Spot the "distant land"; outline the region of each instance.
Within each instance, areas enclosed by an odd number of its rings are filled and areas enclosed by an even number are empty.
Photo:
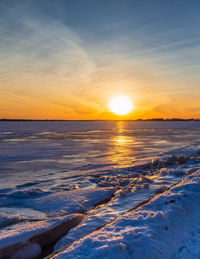
[[[165,121],[163,122],[168,121],[200,121],[200,119],[198,118],[185,119],[177,118],[172,118],[168,119],[160,118],[142,119],[134,119],[124,120],[120,119],[116,120],[67,120],[51,119],[8,119],[2,118],[1,120],[0,118],[0,122],[5,121],[24,121],[22,122],[27,121],[27,122],[30,121]]]

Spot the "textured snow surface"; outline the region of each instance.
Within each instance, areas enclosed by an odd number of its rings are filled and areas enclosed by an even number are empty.
[[[17,215],[13,215],[12,217],[12,215],[8,215],[3,213],[0,213],[0,228],[5,227],[9,225],[23,220],[23,218]]]
[[[38,209],[47,213],[49,217],[52,216],[68,214],[78,212],[84,212],[88,209],[100,203],[108,201],[116,190],[113,188],[108,187],[106,188],[86,189],[82,190],[70,191],[62,191],[42,197],[34,199],[28,199],[28,204],[33,208]],[[26,241],[35,236],[46,232],[51,229],[53,229],[57,226],[61,225],[63,222],[67,222],[76,217],[76,214],[72,215],[64,216],[57,217],[52,219],[35,221],[27,221],[16,224],[13,224],[23,219],[22,217],[16,216],[11,216],[3,214],[0,214],[0,224],[5,227],[0,232],[0,249],[6,248],[11,245],[22,244],[28,242]],[[28,250],[27,246],[23,248],[20,248],[17,254],[26,254]],[[36,244],[29,249],[36,249],[36,251],[40,251],[37,244]],[[81,219],[85,216],[78,214]],[[26,201],[24,201],[24,206],[26,205]],[[11,226],[6,227],[5,226],[12,224]],[[66,231],[64,234],[68,233]],[[0,257],[1,259],[1,252]]]
[[[56,218],[50,220],[46,220],[34,222],[24,222],[13,225],[0,230],[0,249],[4,248],[11,245],[19,243],[24,243],[32,237],[39,234],[47,231],[63,223],[71,220],[80,214],[72,214],[74,215],[70,215]]]
[[[197,255],[200,250],[198,240],[200,228],[200,176],[200,169],[198,171],[184,178],[181,182],[162,194],[155,196],[151,201],[135,210],[128,213],[118,218],[111,223],[102,228],[75,242],[70,247],[51,257],[55,259],[70,258],[153,258],[192,258],[192,255]],[[190,252],[191,248],[195,248],[191,256]]]
[[[30,243],[28,244],[21,249],[17,251],[12,255],[11,259],[34,259],[39,258],[40,255],[42,251],[41,246],[36,243]]]
[[[131,243],[135,244],[136,240],[127,236],[138,231],[145,237],[146,233],[151,233],[152,219],[151,213],[155,214],[155,226],[162,224],[158,215],[164,213],[168,217],[163,206],[162,213],[152,208],[146,209],[147,217],[141,211],[141,222],[130,217],[127,224],[123,223],[125,227],[118,225],[119,236],[117,230],[104,232],[110,239],[99,242],[95,249],[95,237],[92,241],[83,236],[89,236],[98,232],[93,232],[106,224],[118,224],[110,221],[118,222],[126,212],[147,199],[154,196],[195,171],[200,167],[200,144],[199,140],[200,128],[200,122],[79,122],[0,122],[0,173],[1,177],[0,186],[0,227],[3,234],[0,239],[0,245],[3,243],[7,245],[11,242],[24,242],[37,233],[45,233],[54,218],[58,223],[58,225],[62,224],[62,217],[72,213],[81,213],[84,220],[59,237],[50,244],[56,250],[64,247],[81,238],[88,240],[88,251],[91,250],[94,256],[102,254],[106,257],[119,255],[105,246],[118,247],[114,242],[115,238],[121,240],[120,250],[119,257],[132,257]],[[187,257],[191,254],[197,255],[199,231],[183,240],[179,254]],[[15,255],[19,257],[23,255],[27,259],[44,251],[44,246],[36,242],[20,247]],[[179,202],[171,202],[168,207],[174,206]],[[108,254],[104,253],[108,248]],[[51,237],[56,236],[52,233]]]
[[[114,188],[109,187],[105,188],[86,189],[71,191],[67,191],[57,192],[37,199],[33,199],[30,204],[32,208],[37,209],[52,215],[59,214],[67,214],[79,212],[84,212],[90,208],[91,207],[99,204],[110,199],[114,193],[116,189]]]

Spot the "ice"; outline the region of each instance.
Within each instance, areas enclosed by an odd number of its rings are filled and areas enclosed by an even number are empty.
[[[59,252],[51,257],[55,259],[68,258],[155,258],[170,258],[184,255],[184,242],[190,238],[195,230],[199,229],[199,219],[200,209],[199,205],[200,199],[200,169],[191,175],[187,176],[180,182],[167,191],[162,194],[155,196],[152,200],[136,209],[119,217],[111,223],[75,242],[63,251]]]
[[[61,214],[68,214],[78,212],[82,212],[82,213],[95,206],[110,200],[115,191],[115,188],[96,188],[94,189],[86,189],[71,191],[66,191],[58,192],[36,199],[31,200],[30,206],[35,209],[46,213],[52,216],[52,215]]]
[[[29,220],[33,220],[46,219],[47,217],[48,216],[44,213],[40,211],[29,208],[15,207],[0,207],[0,213],[3,212],[5,213],[5,215],[12,218],[12,217],[21,218]]]
[[[200,163],[200,144],[199,140],[200,128],[200,122],[108,122],[69,122],[0,122],[0,172],[1,176],[0,189],[0,224],[4,230],[13,228],[48,221],[72,213],[80,213],[84,216],[84,220],[56,242],[55,250],[60,249],[85,236],[90,235],[105,224],[113,224],[112,221],[119,217],[123,217],[128,211],[156,195],[160,194],[172,185],[198,170]],[[30,255],[29,250],[39,254],[43,249],[42,245],[34,242],[31,247],[27,244],[14,256]],[[185,243],[181,250],[183,254],[191,250]],[[27,235],[24,227],[19,239]],[[15,237],[15,232],[10,233],[10,238]],[[196,231],[194,236],[199,237]]]
[[[117,168],[129,167],[146,161],[151,159],[168,153],[170,156],[174,151],[174,155],[182,153],[182,149],[187,147],[187,155],[191,155],[191,152],[196,149],[191,146],[198,144],[199,129],[200,125],[198,121],[184,122],[95,122],[49,122],[0,122],[0,166],[1,178],[0,189],[26,190],[35,187],[44,191],[62,190],[64,185],[66,189],[81,188],[89,188],[93,186],[88,176]]]
[[[0,258],[6,258],[12,256],[17,259],[17,254],[25,253],[30,252],[28,248],[30,248],[30,243],[36,244],[30,249],[36,250],[40,247],[51,245],[61,238],[65,234],[67,233],[70,228],[78,224],[82,220],[84,216],[79,214],[74,214],[66,216],[59,217],[49,220],[43,220],[35,222],[23,222],[9,226],[1,230],[0,231]]]
[[[177,170],[176,167],[169,168],[168,171],[165,167],[165,173],[163,177],[163,169],[158,170],[157,175],[154,173],[152,179],[146,176],[141,175],[139,178],[133,181],[130,176],[130,171],[129,174],[130,180],[126,182],[127,186],[123,184],[115,194],[114,198],[108,203],[106,205],[96,209],[89,214],[86,220],[73,229],[64,237],[57,243],[54,249],[55,251],[60,249],[74,241],[93,231],[112,220],[118,216],[129,210],[158,193],[162,192],[177,181],[179,176],[179,179],[187,174],[191,174],[199,169],[199,167],[194,168],[186,170],[187,165],[183,165],[185,166],[185,170]]]
[[[13,215],[12,217],[17,214],[22,216],[26,219],[32,220],[37,219],[43,219],[52,216],[64,215],[77,212],[81,213],[85,213],[89,209],[93,208],[99,204],[108,202],[114,194],[117,189],[110,187],[103,188],[99,188],[83,189],[79,189],[71,191],[57,191],[50,194],[46,193],[41,195],[37,193],[31,191],[27,192],[19,191],[12,193],[8,195],[0,202],[2,206],[0,209],[0,211]],[[9,205],[12,207],[3,207],[3,205]]]
[[[39,258],[40,254],[41,256],[42,251],[41,246],[36,243],[32,243],[28,244],[21,249],[20,249],[15,253],[11,256],[11,259],[32,259]]]
[[[4,227],[9,225],[23,220],[24,219],[20,216],[16,215],[9,215],[2,213],[0,213],[0,228]]]
[[[108,203],[103,206],[98,207],[88,213],[87,217],[77,226],[69,231],[69,233],[57,242],[54,248],[54,251],[60,250],[74,241],[81,238],[86,235],[94,231],[105,224],[113,220],[122,214],[136,206],[143,200],[147,199],[154,195],[154,191],[138,189],[133,192],[129,193],[125,195],[117,195]]]

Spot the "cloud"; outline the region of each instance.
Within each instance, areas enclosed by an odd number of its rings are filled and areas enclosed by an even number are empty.
[[[172,8],[165,12],[165,4],[161,4],[156,1],[150,1],[147,8],[147,4],[140,4],[136,7],[129,1],[125,4],[119,1],[117,8],[114,0],[106,3],[106,6],[96,2],[92,5],[90,1],[79,1],[78,9],[76,3],[65,1],[42,1],[37,0],[29,1],[2,0],[0,4],[0,87],[1,97],[8,106],[6,110],[10,109],[10,114],[15,111],[23,115],[23,103],[26,111],[28,104],[34,106],[30,110],[30,114],[33,109],[42,111],[43,114],[61,114],[62,119],[64,112],[67,116],[84,117],[109,113],[107,103],[112,96],[121,94],[130,96],[135,104],[138,113],[144,114],[149,111],[165,116],[180,116],[185,112],[189,115],[194,116],[199,105],[187,102],[187,98],[194,100],[196,95],[199,91],[199,36],[195,29],[198,23],[189,30],[185,32],[181,21],[185,21],[188,27],[199,17],[192,18],[189,24],[185,19],[187,9],[184,5],[185,14],[176,5],[176,11]],[[149,12],[153,2],[162,12]],[[177,22],[177,12],[181,16],[181,20]],[[188,95],[188,88],[195,96]],[[168,20],[160,19],[164,15]],[[1,111],[4,106],[0,105]],[[177,96],[181,96],[179,101]]]
[[[68,27],[58,22],[52,21],[48,23],[43,21],[37,20],[32,17],[28,17],[25,15],[20,16],[20,13],[8,13],[7,15],[1,23],[5,25],[1,27],[0,32],[1,41],[0,48],[0,55],[1,59],[0,64],[0,71],[1,79],[4,83],[3,87],[7,89],[6,82],[10,85],[18,85],[14,91],[16,92],[21,89],[25,91],[26,86],[31,85],[34,89],[40,88],[41,93],[46,88],[61,88],[61,91],[65,91],[71,89],[81,82],[83,84],[88,82],[95,69],[95,65],[91,58],[83,47],[80,38]],[[29,88],[27,92],[32,92]],[[25,81],[24,85],[21,84]]]
[[[189,118],[199,118],[200,116],[200,105],[197,105],[196,103],[188,105],[184,103],[176,102],[171,102],[169,103],[163,104],[155,107],[153,110],[153,112],[155,112],[159,113],[164,117],[173,118],[171,117]]]
[[[57,109],[63,109],[75,114],[77,113],[70,103],[75,99],[82,87],[90,82],[91,77],[95,70],[95,64],[91,57],[83,46],[83,43],[76,33],[69,27],[57,21],[43,21],[27,14],[27,6],[16,6],[16,10],[9,8],[0,21],[5,26],[1,26],[0,31],[0,86],[1,98],[7,100],[8,104],[13,103],[11,108],[18,107],[21,114],[23,109],[19,108],[18,100],[23,99],[25,109],[25,103],[29,103],[36,108],[42,104],[49,105],[49,109],[53,109],[54,115]]]

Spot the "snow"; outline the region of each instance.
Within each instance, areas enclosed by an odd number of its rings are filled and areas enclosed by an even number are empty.
[[[93,207],[99,204],[107,201],[110,200],[116,189],[114,188],[106,187],[108,188],[82,189],[71,191],[63,191],[48,195],[37,199],[33,199],[31,202],[29,201],[32,208],[37,209],[46,213],[47,213],[52,216],[52,215],[61,214],[67,214],[79,212],[84,212]]]
[[[174,256],[174,259],[180,259],[184,258],[189,259],[199,258],[200,252],[200,224],[196,224],[196,228],[191,234],[188,239],[185,240],[180,248],[178,253]]]
[[[54,219],[62,222],[62,217],[72,213],[80,213],[84,216],[84,220],[74,227],[65,235],[56,240],[55,250],[61,249],[78,239],[83,240],[95,233],[105,225],[105,229],[124,217],[129,210],[148,199],[164,191],[169,187],[183,178],[197,171],[200,165],[200,144],[199,140],[200,122],[78,122],[0,122],[0,171],[1,175],[0,190],[0,226],[4,234],[0,239],[0,244],[11,242],[13,247],[15,242],[22,242],[24,246],[16,249],[17,253],[12,255],[18,257],[25,256],[26,259],[35,254],[40,254],[44,247],[39,243],[32,240],[32,234],[35,235],[34,228],[40,233],[46,233],[49,225],[47,223]],[[180,249],[180,256],[198,253],[199,233],[194,231],[192,236],[185,239]],[[151,221],[151,213],[147,211],[149,221],[141,220],[140,224],[146,224],[144,228],[137,226],[138,231],[145,235],[144,229],[148,229],[150,234]],[[104,243],[96,250],[105,252],[103,247],[108,245],[115,246],[111,241]],[[129,243],[124,244],[122,239],[120,248],[127,257],[125,245],[129,247]],[[125,228],[119,225],[121,236],[128,235]],[[113,238],[118,237],[114,230]],[[154,208],[149,208],[149,211],[154,212]],[[96,251],[91,244],[92,252]],[[179,204],[175,202],[168,206]],[[133,219],[130,215],[130,225]],[[111,235],[107,230],[106,235]],[[127,228],[133,228],[132,224]],[[157,222],[160,224],[158,216]]]
[[[77,224],[82,220],[84,216],[79,214],[72,214],[66,216],[54,218],[50,220],[45,220],[33,222],[23,222],[9,226],[1,230],[0,231],[0,258],[2,254],[6,257],[7,253],[12,253],[9,256],[13,255],[14,257],[15,252],[19,253],[27,253],[28,249],[29,243],[37,243],[33,248],[34,252],[36,248],[37,252],[39,246],[52,244],[52,242],[56,242],[58,238],[62,237],[63,234],[66,234],[69,229]],[[62,227],[63,222],[66,225]],[[65,227],[68,223],[69,227]],[[61,228],[58,229],[59,225]]]
[[[13,217],[18,219],[18,218],[22,220],[38,220],[47,219],[46,214],[40,211],[34,210],[30,208],[14,207],[0,207],[0,212],[5,212],[1,214],[3,215],[7,215],[5,216],[11,218]]]
[[[41,233],[55,227],[63,222],[71,220],[71,219],[76,216],[70,215],[66,216],[60,217],[54,219],[41,221],[33,222],[25,222],[13,225],[2,230],[0,230],[0,249],[1,249],[7,246],[12,245],[18,242],[25,242],[33,236],[37,234]]]
[[[87,176],[118,168],[128,167],[136,164],[139,162],[144,164],[146,160],[159,156],[167,152],[170,154],[174,150],[181,154],[180,148],[188,146],[192,151],[192,145],[197,143],[199,134],[200,122],[197,121],[185,122],[83,122],[0,122],[0,147],[1,177],[0,190],[13,189],[13,191],[26,190],[33,187],[46,191],[81,188],[90,188],[92,184]]]
[[[24,247],[20,245],[16,256],[22,254],[27,254],[29,249],[27,242],[31,240],[33,241],[34,237],[45,233],[51,230],[53,235],[55,236],[54,229],[60,225],[64,222],[68,222],[73,219],[79,218],[81,219],[85,216],[78,214],[73,216],[69,213],[81,212],[83,213],[94,206],[107,201],[111,198],[115,191],[115,188],[97,188],[95,189],[87,189],[72,191],[62,191],[52,194],[33,199],[28,199],[27,201],[31,207],[47,213],[49,217],[57,217],[55,218],[46,220],[28,221],[23,222],[18,224],[12,224],[19,221],[20,217],[14,216],[7,216],[2,214],[0,219],[0,223],[7,225],[11,224],[11,226],[5,228],[0,231],[0,249],[4,249],[7,247],[12,245],[12,246],[15,251],[14,246],[21,244],[26,244]],[[64,229],[59,231],[58,237],[60,238],[68,232]],[[33,248],[36,252],[41,251],[39,250],[37,242]],[[58,217],[58,215],[66,215],[67,214],[71,215]],[[54,242],[57,242],[56,236]],[[49,246],[49,243],[45,244]],[[26,201],[24,201],[25,206]],[[53,241],[49,241],[50,243]]]
[[[9,215],[2,213],[0,213],[0,228],[5,227],[9,225],[23,220],[23,218],[17,215]]]
[[[12,255],[11,259],[34,259],[39,257],[42,251],[41,246],[36,243],[32,243],[28,244],[21,249],[17,251],[17,252]]]
[[[70,258],[158,258],[184,258],[188,253],[186,244],[188,240],[192,240],[191,237],[196,235],[196,244],[193,244],[193,247],[198,246],[199,242],[198,240],[200,225],[199,221],[200,209],[199,205],[200,199],[200,169],[192,174],[185,177],[182,181],[163,193],[156,196],[147,203],[138,208],[119,217],[111,223],[75,242],[63,251],[51,257],[55,259]],[[192,254],[197,254],[198,248]]]

